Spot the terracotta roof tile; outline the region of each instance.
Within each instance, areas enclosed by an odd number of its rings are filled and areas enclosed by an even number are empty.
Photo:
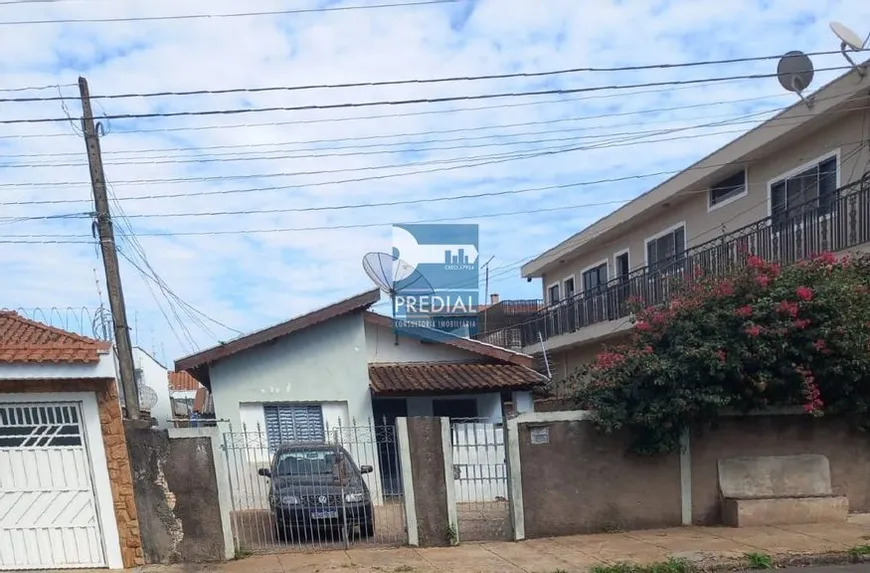
[[[13,311],[0,311],[0,363],[97,363],[101,354],[106,354],[111,347],[110,343],[92,339],[24,318]]]
[[[197,391],[201,386],[199,382],[189,373],[184,371],[179,372],[169,371],[168,373],[168,383],[171,391]]]
[[[537,372],[521,365],[510,364],[414,363],[412,364],[375,364],[369,366],[369,376],[371,389],[375,395],[449,391],[454,392],[493,390],[524,389],[546,383],[546,378]]]

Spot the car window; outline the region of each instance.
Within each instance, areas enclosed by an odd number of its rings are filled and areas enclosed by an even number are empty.
[[[285,476],[322,475],[337,473],[339,464],[341,462],[335,452],[322,451],[297,451],[281,453],[276,464],[276,474]]]

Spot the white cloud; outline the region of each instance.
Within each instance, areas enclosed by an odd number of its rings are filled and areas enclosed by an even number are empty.
[[[749,123],[675,133],[672,141],[613,146],[633,133],[727,120],[791,103],[773,79],[699,85],[416,105],[110,121],[102,143],[107,177],[154,268],[179,296],[214,318],[242,330],[258,328],[369,288],[359,260],[368,251],[389,250],[390,222],[466,217],[470,223],[480,216],[482,260],[493,258],[490,289],[505,297],[540,297],[540,285],[519,279],[519,264],[612,210],[617,204],[531,214],[527,211],[631,198],[666,176],[489,197],[361,209],[192,217],[162,217],[168,213],[284,209],[409,200],[539,187],[676,170],[738,135],[714,132],[750,128]],[[93,94],[149,92],[358,82],[507,73],[769,55],[796,49],[812,52],[838,48],[826,21],[847,21],[861,33],[870,28],[870,5],[859,0],[610,2],[589,10],[575,0],[464,0],[455,4],[262,17],[88,24],[2,26],[2,88],[61,84],[70,116],[78,117],[76,76],[87,76]],[[465,82],[174,97],[98,100],[97,113],[114,115],[248,107],[284,107],[652,82],[773,72],[774,61],[719,66]],[[92,210],[84,145],[74,122],[4,125],[0,137],[5,176],[0,183],[0,218],[88,212]],[[11,307],[96,307],[99,303],[93,269],[101,265],[92,245],[0,243],[0,305]],[[238,2],[65,1],[0,6],[3,21],[73,18],[107,18],[240,11]],[[122,259],[124,286],[140,343],[174,358],[191,350],[179,326],[170,328],[138,272]],[[89,218],[0,222],[0,235],[91,235]],[[2,103],[0,119],[64,117],[61,102]],[[457,169],[447,167],[488,161],[469,158],[596,144],[599,148]],[[198,346],[230,338],[234,334],[211,323],[212,336],[182,316]],[[373,224],[385,226],[299,232],[208,234],[265,229]],[[289,9],[287,1],[265,0],[246,5],[252,11]],[[814,57],[817,69],[843,65],[839,55]],[[83,202],[47,205],[9,205],[18,202],[74,199]],[[222,158],[212,162],[167,162],[207,155]],[[2,94],[11,97],[58,94],[51,90]],[[235,194],[214,192],[269,187],[284,188]],[[318,7],[317,2],[294,0],[292,8]],[[839,73],[819,72],[816,87]],[[487,213],[527,212],[509,217],[486,218]],[[382,139],[352,139],[386,134],[413,134]],[[199,236],[153,236],[149,234],[192,232]],[[374,180],[376,176],[416,171],[420,173]],[[360,0],[347,0],[330,6],[366,4]],[[144,180],[189,179],[161,184]],[[151,286],[168,313],[164,296]],[[546,122],[508,128],[499,125]],[[302,172],[309,175],[261,176]]]

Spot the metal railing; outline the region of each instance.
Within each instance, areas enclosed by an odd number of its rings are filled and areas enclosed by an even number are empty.
[[[816,200],[794,207],[784,215],[770,216],[712,240],[690,248],[670,260],[638,269],[625,276],[613,279],[591,292],[584,292],[544,309],[518,327],[521,346],[528,346],[553,337],[574,332],[591,325],[624,318],[631,315],[629,301],[636,300],[645,307],[664,303],[675,287],[675,283],[698,277],[723,276],[744,265],[749,256],[756,255],[770,261],[786,265],[823,252],[838,252],[870,242],[870,171],[859,180],[839,189],[831,200],[821,204]],[[495,333],[485,333],[496,341]]]

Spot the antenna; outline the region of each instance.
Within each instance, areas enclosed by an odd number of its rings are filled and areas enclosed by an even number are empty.
[[[363,258],[362,263],[364,271],[376,286],[389,295],[392,309],[392,316],[395,322],[396,316],[396,308],[395,299],[399,291],[412,293],[416,296],[424,296],[432,294],[434,290],[428,280],[412,265],[391,254],[380,252],[369,252]],[[396,344],[398,344],[398,332],[396,332]]]
[[[868,39],[863,40],[852,30],[844,24],[833,20],[829,25],[834,34],[841,40],[841,53],[859,75],[863,78],[866,73],[864,66],[858,66],[847,52],[847,48],[853,51],[862,51]]]
[[[812,100],[804,97],[803,93],[810,85],[814,77],[814,67],[812,62],[806,54],[800,51],[795,50],[787,53],[779,60],[777,67],[777,75],[780,85],[786,90],[797,94],[809,109],[813,104]]]

